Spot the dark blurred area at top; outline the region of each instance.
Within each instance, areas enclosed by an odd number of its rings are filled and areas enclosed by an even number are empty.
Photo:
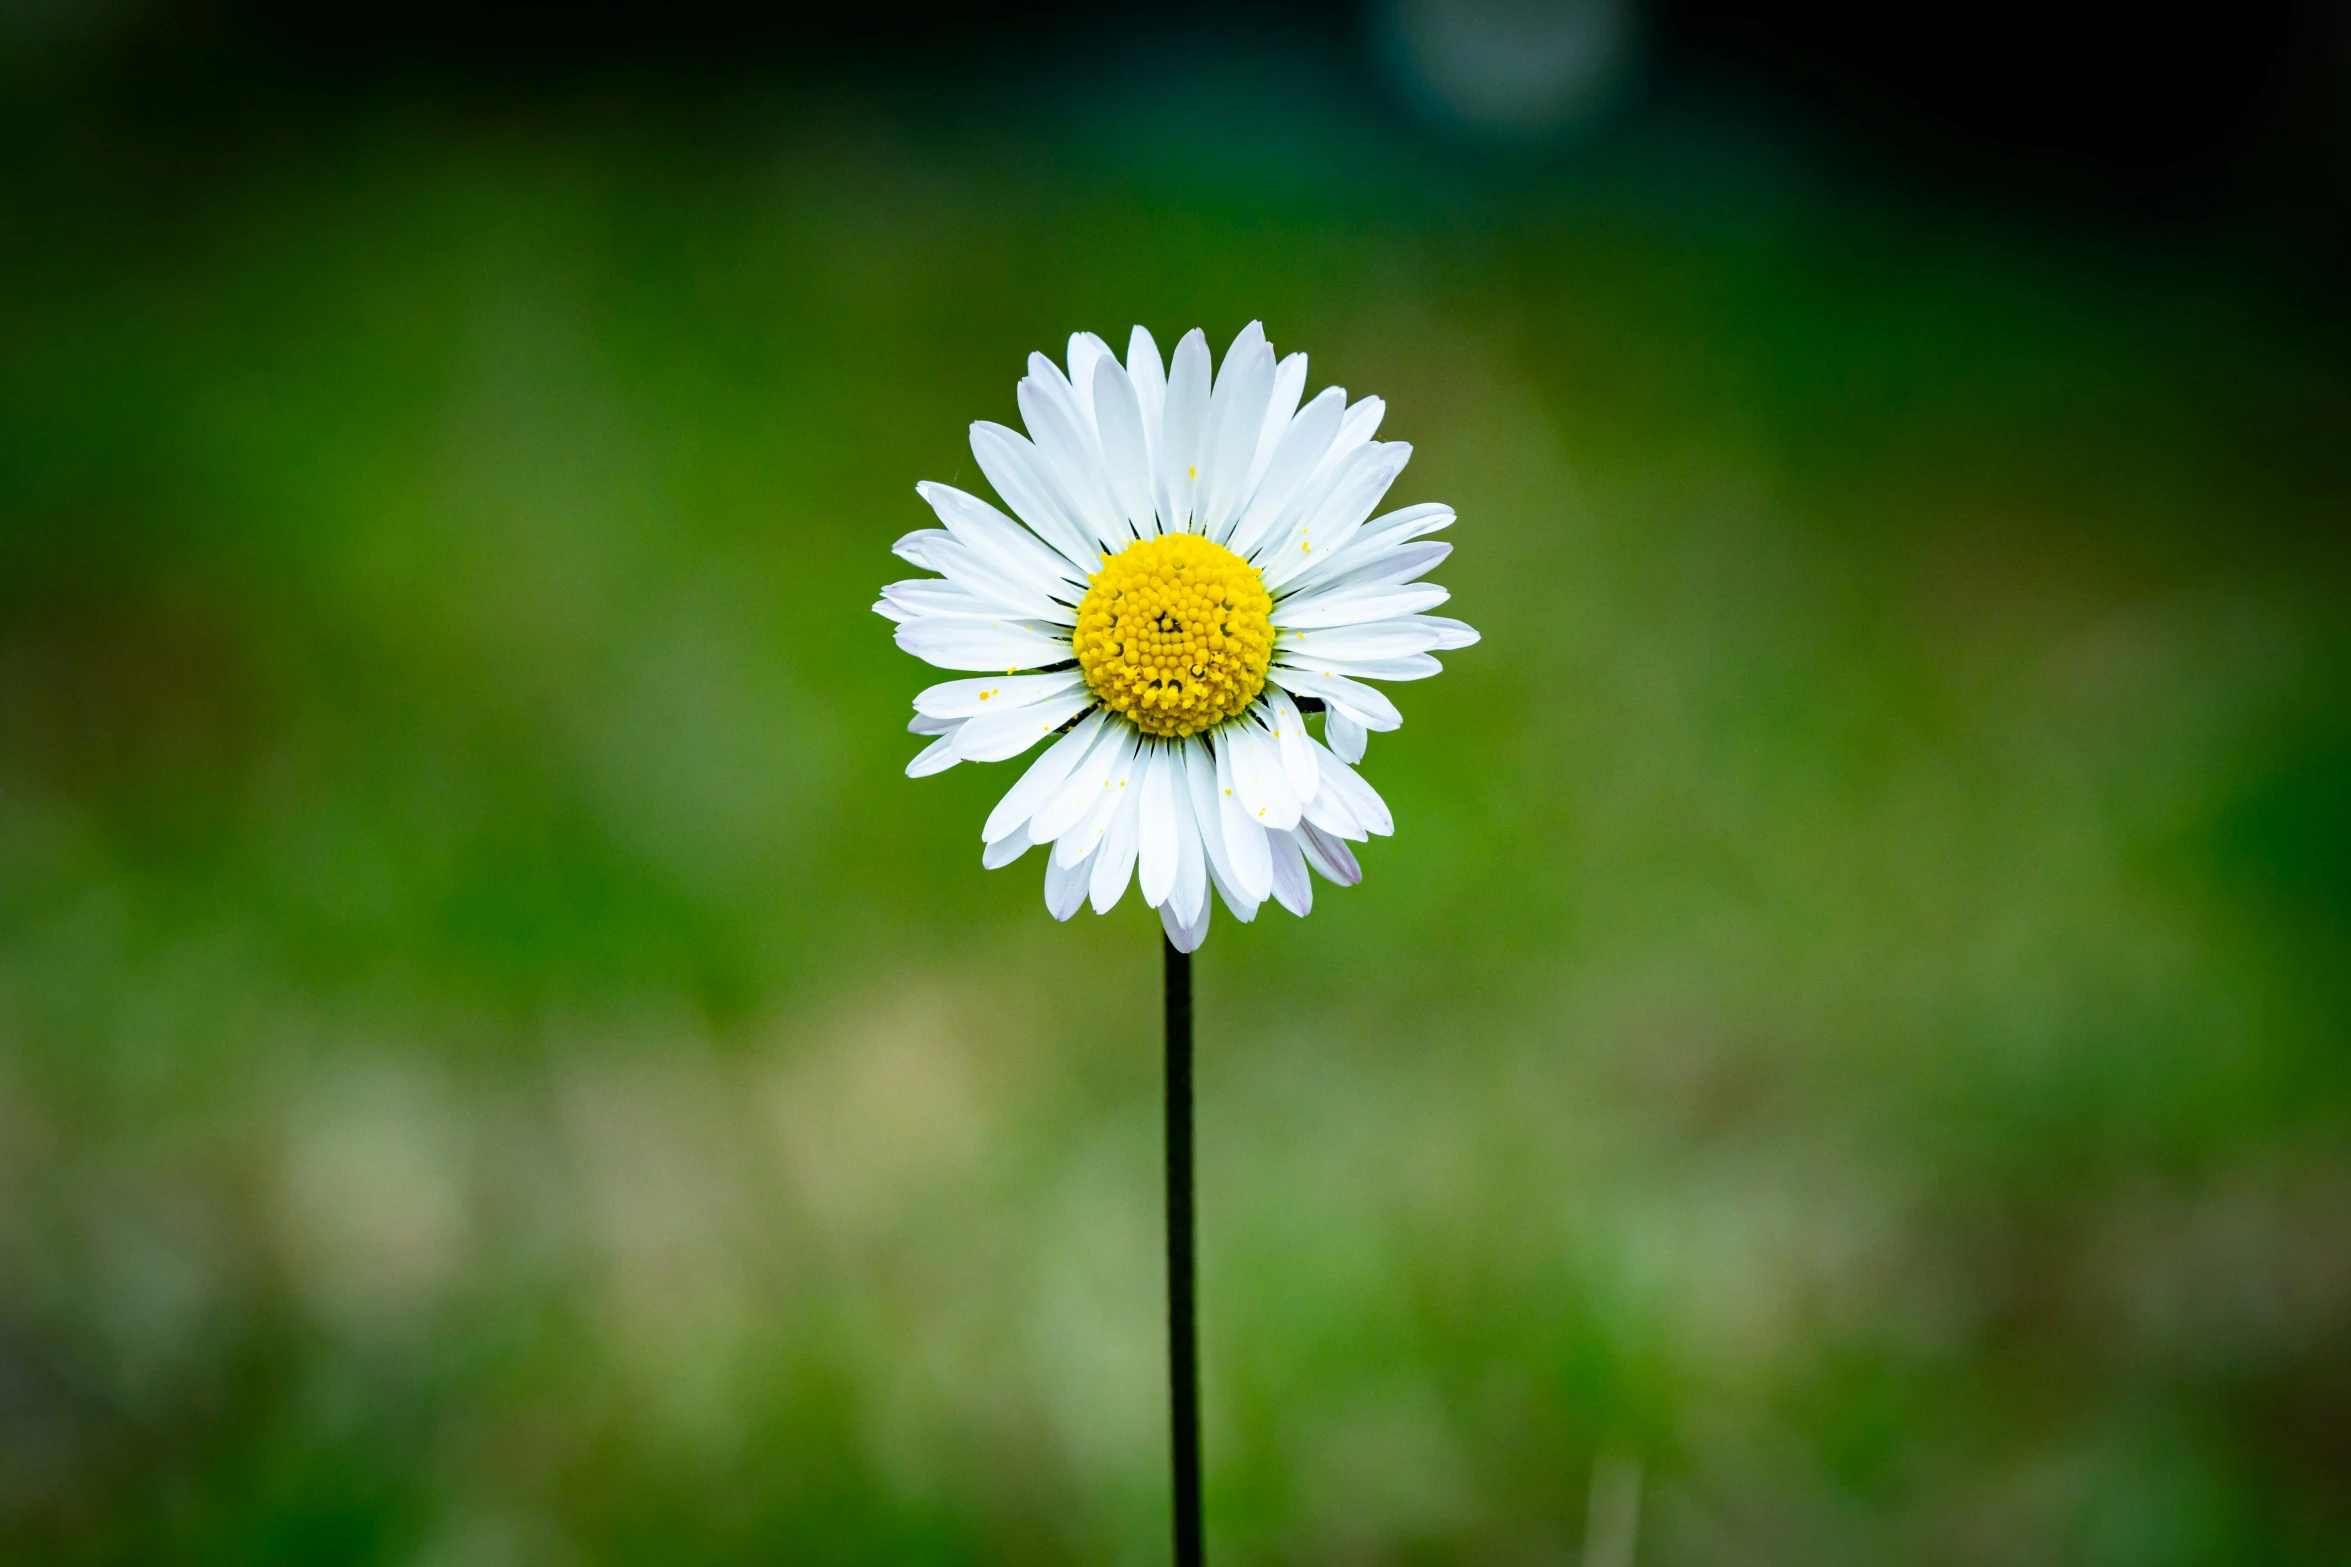
[[[1511,33],[1582,11],[1609,12],[1627,25],[1622,103],[1725,92],[1765,104],[1946,189],[2046,207],[2128,215],[2256,211],[2338,234],[2351,201],[2351,7],[2334,0],[2137,11],[2013,1],[1932,9],[1813,0],[1765,7],[1710,0],[1593,4],[1591,0],[1291,0],[1247,6],[1123,10],[1056,0],[997,8],[903,2],[758,7],[718,0],[675,3],[425,0],[322,6],[291,1],[0,0],[0,89],[23,105],[70,97],[144,125],[235,126],[272,103],[414,91],[496,105],[586,82],[690,89],[772,84],[1017,94],[1145,66],[1160,40],[1190,40],[1189,61],[1212,62],[1221,46],[1269,48],[1375,82],[1383,23],[1400,15],[1495,29],[1508,66]],[[1523,164],[1587,138],[1561,136],[1502,150]]]

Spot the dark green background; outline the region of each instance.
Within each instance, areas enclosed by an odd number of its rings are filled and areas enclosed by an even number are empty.
[[[930,679],[868,610],[926,477],[977,485],[965,424],[1010,419],[1023,357],[1078,330],[1232,333],[1254,317],[1417,449],[1394,498],[1456,505],[1451,609],[1483,630],[1368,755],[1399,828],[1308,920],[1218,921],[1199,963],[1208,1499],[1219,1561],[1575,1562],[1596,1456],[1641,1465],[1643,1563],[2351,1562],[2351,653],[2343,597],[2351,415],[2341,317],[2252,230],[2039,216],[1951,196],[1746,109],[1652,103],[1587,148],[1531,161],[1447,152],[1279,60],[1098,82],[1061,66],[940,104],[906,85],[710,95],[568,85],[515,106],[374,92],[297,98],[189,143],[166,115],[74,118],[15,163],[0,196],[0,1557],[33,1562],[1154,1561],[1164,1549],[1155,921],[1136,905],[1054,926],[1034,863],[983,874],[977,828],[1011,766],[905,780],[907,699]]]

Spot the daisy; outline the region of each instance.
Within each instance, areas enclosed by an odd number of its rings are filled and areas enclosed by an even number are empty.
[[[1451,549],[1425,537],[1453,522],[1452,509],[1432,503],[1371,515],[1411,455],[1409,445],[1374,440],[1385,405],[1332,387],[1305,401],[1306,355],[1277,359],[1258,323],[1238,336],[1214,374],[1203,333],[1188,332],[1165,362],[1149,331],[1135,327],[1124,363],[1094,334],[1072,336],[1066,370],[1035,353],[1017,396],[1027,435],[984,420],[971,428],[977,464],[1018,522],[981,498],[935,482],[916,486],[943,526],[899,539],[894,554],[937,575],[890,584],[877,605],[903,649],[943,669],[986,673],[932,686],[916,697],[911,731],[934,738],[906,769],[919,778],[965,761],[1000,762],[1052,741],[985,820],[983,864],[993,869],[1044,847],[1046,906],[1064,921],[1085,901],[1106,913],[1135,879],[1179,952],[1195,951],[1209,927],[1211,887],[1243,922],[1271,898],[1302,917],[1312,907],[1310,869],[1343,886],[1362,879],[1350,843],[1393,832],[1389,810],[1356,771],[1370,732],[1400,725],[1397,707],[1368,681],[1410,681],[1440,672],[1435,653],[1477,641],[1467,624],[1430,614],[1449,594],[1423,578]]]

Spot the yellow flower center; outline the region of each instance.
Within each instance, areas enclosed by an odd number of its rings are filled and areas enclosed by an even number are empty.
[[[1262,688],[1272,652],[1271,599],[1256,570],[1230,551],[1200,536],[1180,533],[1135,542],[1105,561],[1079,606],[1074,645],[1084,677],[1099,701],[1149,735],[1191,736],[1242,712]]]

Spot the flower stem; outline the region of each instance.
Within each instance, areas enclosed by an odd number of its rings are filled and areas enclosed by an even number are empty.
[[[1191,957],[1168,942],[1164,946],[1166,1060],[1165,1123],[1169,1361],[1170,1367],[1175,1567],[1199,1567],[1203,1559],[1201,1513],[1193,1184],[1192,1010]]]

